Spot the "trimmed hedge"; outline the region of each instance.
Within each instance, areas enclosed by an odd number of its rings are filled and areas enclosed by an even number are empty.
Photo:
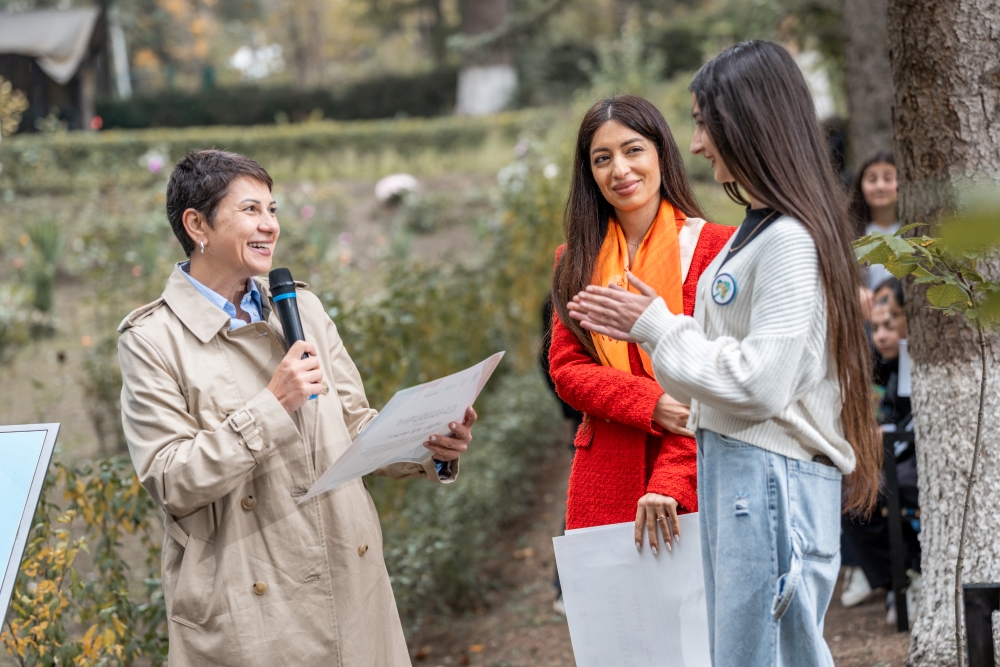
[[[20,194],[159,187],[175,161],[192,149],[221,148],[245,154],[266,165],[272,176],[285,179],[371,178],[408,168],[423,175],[472,170],[496,171],[511,159],[506,151],[484,150],[491,142],[511,145],[525,132],[544,135],[559,117],[550,109],[510,112],[482,118],[457,117],[346,122],[324,121],[281,126],[225,127],[221,126],[178,129],[119,130],[96,133],[71,132],[48,135],[17,135],[5,140],[0,148],[0,189],[11,189]],[[150,155],[159,160],[159,169],[151,170]]]
[[[287,87],[246,87],[222,88],[196,92],[165,91],[151,96],[136,97],[129,100],[102,100],[97,103],[96,113],[103,118],[105,128],[134,129],[156,127],[183,127],[217,125],[243,126],[273,124],[282,113],[289,121],[298,122],[306,119],[317,110],[326,118],[333,120],[363,120],[391,118],[401,116],[428,117],[448,114],[456,107],[457,69],[447,68],[415,76],[387,76],[359,82],[341,90],[321,90],[302,91]]]

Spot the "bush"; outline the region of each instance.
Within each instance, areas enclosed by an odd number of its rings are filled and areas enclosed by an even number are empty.
[[[392,513],[383,523],[386,563],[393,584],[397,605],[404,619],[419,623],[423,614],[450,608],[469,608],[482,603],[490,585],[481,579],[481,567],[491,554],[491,544],[499,532],[524,512],[533,497],[536,470],[556,451],[554,443],[562,426],[557,402],[537,371],[525,375],[504,377],[482,401],[481,419],[474,429],[474,443],[462,458],[460,475],[453,485],[409,484],[395,500]]]
[[[154,538],[154,524],[159,524],[161,513],[139,483],[127,458],[112,458],[74,469],[55,462],[50,469],[15,585],[6,629],[0,634],[0,640],[21,665],[131,665],[142,655],[153,666],[165,664],[167,651],[166,622],[159,569],[159,545]],[[130,588],[133,569],[123,556],[123,540],[137,540],[145,554],[143,592],[137,600]],[[82,578],[74,563],[81,550],[90,554],[93,561],[93,576]],[[47,500],[61,489],[65,510]]]
[[[7,361],[20,346],[28,342],[31,328],[38,318],[31,306],[31,292],[17,285],[7,284],[0,284],[0,363]]]
[[[273,124],[278,120],[297,122],[306,120],[318,112],[324,118],[336,120],[365,120],[391,118],[400,116],[427,117],[449,114],[455,107],[457,80],[457,69],[442,69],[415,76],[386,76],[357,83],[338,91],[328,90],[301,91],[288,87],[245,87],[212,89],[198,92],[165,91],[152,96],[136,97],[129,100],[104,100],[97,103],[96,113],[103,118],[105,128],[133,129],[155,127],[184,127],[214,125],[244,126]]]
[[[186,129],[120,130],[96,133],[63,133],[51,135],[16,135],[3,142],[0,188],[23,193],[72,193],[115,189],[160,188],[173,163],[189,151],[214,147],[249,155],[266,166],[273,177],[281,180],[377,177],[405,167],[425,176],[452,170],[496,170],[509,159],[505,154],[500,162],[495,161],[504,151],[484,150],[492,141],[513,145],[524,132],[543,134],[556,123],[556,114],[548,110],[528,110],[481,118],[451,118],[345,122],[325,121],[279,126],[190,128]]]

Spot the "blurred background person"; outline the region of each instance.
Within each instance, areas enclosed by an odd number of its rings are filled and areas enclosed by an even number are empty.
[[[855,237],[859,238],[875,231],[892,234],[901,227],[897,217],[897,173],[893,153],[881,149],[869,155],[857,169],[851,188],[850,214],[855,227]],[[871,291],[893,275],[881,265],[866,266],[865,284]]]
[[[646,532],[654,554],[660,545],[657,525],[668,550],[677,530],[677,514],[697,511],[695,441],[686,426],[690,408],[667,395],[654,379],[650,358],[635,345],[588,333],[568,316],[567,302],[589,284],[607,285],[609,281],[627,288],[625,273],[630,269],[651,283],[677,312],[693,313],[697,280],[734,231],[730,227],[705,222],[687,179],[677,145],[660,111],[642,97],[623,95],[601,100],[585,114],[578,134],[570,194],[564,217],[566,244],[558,249],[552,295],[557,316],[552,321],[550,371],[560,398],[586,415],[574,441],[577,449],[570,477],[566,524],[569,529],[635,521],[636,548],[640,548]]]
[[[878,397],[876,412],[882,433],[913,431],[913,422],[909,396],[899,393],[900,341],[906,341],[906,320],[902,284],[896,278],[890,278],[878,287],[871,315],[872,340],[877,352],[873,381]],[[850,511],[842,516],[842,544],[845,554],[856,567],[846,572],[841,602],[847,608],[865,601],[875,589],[891,588],[891,568],[888,525],[884,489],[881,489],[876,510],[868,519]],[[903,520],[903,536],[906,548],[906,567],[913,579],[907,594],[908,605],[915,606],[920,589],[921,551],[918,537],[920,523],[915,513],[919,508],[915,449],[913,443],[900,440],[894,444],[894,449],[901,508],[914,514]],[[893,593],[890,589],[886,597],[887,623],[895,624],[897,611]]]

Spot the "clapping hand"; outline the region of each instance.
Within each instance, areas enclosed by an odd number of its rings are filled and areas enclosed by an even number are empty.
[[[639,342],[628,334],[642,314],[657,297],[656,292],[630,272],[626,272],[628,282],[641,292],[636,294],[611,283],[607,288],[592,285],[575,295],[567,305],[571,317],[579,321],[584,329],[627,342]]]

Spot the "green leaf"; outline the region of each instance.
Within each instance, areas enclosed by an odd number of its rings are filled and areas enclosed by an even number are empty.
[[[959,310],[965,310],[960,306],[965,306],[969,301],[968,296],[958,285],[947,283],[930,287],[927,291],[927,299],[934,308],[947,309],[959,306]]]
[[[926,223],[919,223],[912,223],[904,226],[895,232],[894,236],[902,237],[909,231],[918,227],[926,226]]]

